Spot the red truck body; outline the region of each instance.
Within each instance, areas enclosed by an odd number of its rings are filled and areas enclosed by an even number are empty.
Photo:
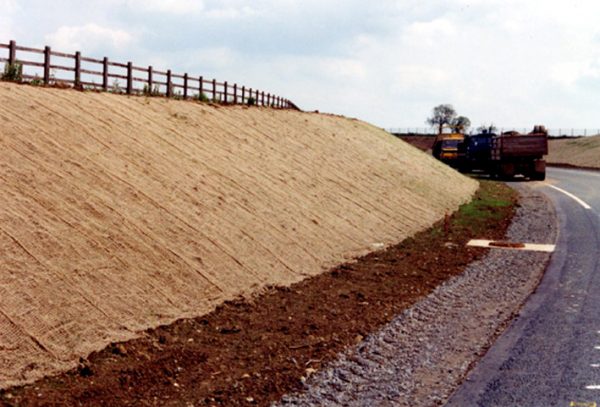
[[[548,154],[548,136],[543,126],[536,126],[533,133],[525,134],[520,134],[513,132],[501,134],[492,138],[491,147],[491,168],[493,175],[504,177],[511,177],[520,174],[535,180],[544,180],[546,167],[543,156]]]

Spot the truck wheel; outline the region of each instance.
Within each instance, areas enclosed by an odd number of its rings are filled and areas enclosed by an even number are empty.
[[[505,163],[501,163],[499,168],[500,172],[501,179],[505,180],[509,180],[513,179],[517,171],[515,170],[517,169],[515,164],[511,162],[507,162]]]
[[[535,172],[533,173],[531,178],[534,180],[539,181],[544,181],[546,177],[546,175],[545,171],[543,172]]]

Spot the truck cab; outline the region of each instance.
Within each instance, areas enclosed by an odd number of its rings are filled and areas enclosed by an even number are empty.
[[[480,170],[486,170],[489,168],[491,157],[491,150],[492,140],[497,134],[485,131],[478,134],[466,136],[463,145],[465,153],[464,165],[463,167],[465,171]]]
[[[432,152],[434,157],[450,166],[459,167],[464,157],[464,150],[463,145],[464,139],[464,135],[457,133],[450,134],[446,134],[438,135],[434,143]]]

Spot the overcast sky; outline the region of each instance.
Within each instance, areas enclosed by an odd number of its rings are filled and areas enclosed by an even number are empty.
[[[85,55],[144,65],[234,82],[287,97],[303,109],[336,113],[363,119],[381,127],[423,127],[435,104],[450,103],[476,125],[493,122],[500,126],[528,127],[538,123],[554,128],[600,128],[600,2],[596,0],[528,0],[402,0],[398,1],[330,0],[53,0],[0,0],[0,43],[13,39],[22,45],[35,46],[49,45],[60,51],[81,51]]]

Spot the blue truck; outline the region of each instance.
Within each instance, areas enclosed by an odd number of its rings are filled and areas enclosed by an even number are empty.
[[[546,171],[544,156],[548,154],[548,139],[547,132],[544,126],[535,126],[532,132],[525,134],[514,132],[507,132],[500,134],[489,132],[483,132],[479,134],[467,136],[461,147],[464,152],[464,157],[459,168],[465,172],[481,171],[488,174],[495,178],[509,179],[517,175],[522,175],[532,180],[544,180]]]

